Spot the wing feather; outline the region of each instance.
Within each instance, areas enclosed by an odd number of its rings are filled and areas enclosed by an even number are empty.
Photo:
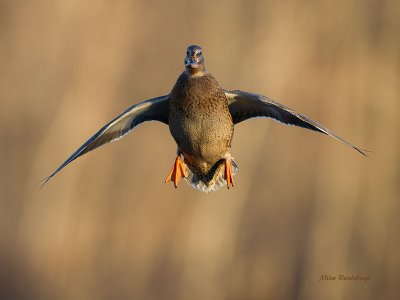
[[[169,106],[169,95],[159,97],[147,100],[132,106],[104,126],[82,145],[49,176],[44,179],[42,186],[46,184],[49,180],[66,166],[77,158],[103,145],[121,138],[138,125],[146,121],[156,120],[168,124]]]
[[[232,91],[224,91],[228,101],[229,108],[234,124],[236,124],[253,117],[269,117],[288,125],[293,125],[301,127],[326,134],[353,148],[360,153],[366,156],[366,151],[356,147],[337,135],[329,129],[307,117],[269,98],[262,95],[237,90]]]

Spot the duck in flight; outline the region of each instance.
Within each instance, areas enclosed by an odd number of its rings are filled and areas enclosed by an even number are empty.
[[[105,144],[123,137],[138,125],[147,121],[159,121],[169,126],[169,130],[177,145],[177,156],[170,172],[164,182],[172,182],[176,188],[183,177],[192,187],[205,192],[215,191],[225,184],[228,188],[234,185],[233,177],[239,168],[230,153],[231,144],[234,132],[234,125],[254,117],[269,117],[285,124],[298,126],[328,135],[351,147],[360,153],[366,155],[365,151],[349,143],[325,127],[285,106],[262,95],[238,90],[224,90],[210,73],[205,71],[204,58],[201,46],[193,45],[187,48],[185,60],[185,69],[180,76],[169,94],[141,102],[132,106],[104,126],[81,146],[49,176],[43,180],[43,185],[70,163],[79,157]]]

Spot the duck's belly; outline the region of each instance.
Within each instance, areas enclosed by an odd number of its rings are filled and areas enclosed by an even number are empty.
[[[205,116],[193,115],[179,115],[171,116],[169,124],[171,133],[180,149],[188,161],[203,172],[210,168],[218,161],[223,158],[229,150],[231,141],[233,134],[233,124],[228,110],[226,114],[213,114]]]

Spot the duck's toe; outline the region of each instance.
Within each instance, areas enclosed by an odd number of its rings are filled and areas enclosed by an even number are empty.
[[[165,183],[172,181],[174,184],[175,188],[177,188],[178,184],[181,179],[182,178],[186,178],[186,176],[183,163],[180,155],[179,154],[176,158],[173,166],[165,181]]]
[[[233,175],[231,165],[231,160],[227,159],[225,161],[225,178],[227,183],[227,187],[229,190],[231,184],[232,187],[234,187]]]

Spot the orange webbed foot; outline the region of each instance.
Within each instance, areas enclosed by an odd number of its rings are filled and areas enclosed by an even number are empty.
[[[227,182],[227,187],[229,190],[231,184],[232,187],[234,187],[234,184],[232,171],[231,166],[231,162],[230,160],[226,160],[225,163],[225,178]]]
[[[181,179],[182,178],[186,178],[186,175],[184,169],[183,163],[180,155],[178,155],[175,160],[175,162],[170,172],[165,181],[165,183],[172,181],[174,184],[175,188],[177,188],[178,184]]]

